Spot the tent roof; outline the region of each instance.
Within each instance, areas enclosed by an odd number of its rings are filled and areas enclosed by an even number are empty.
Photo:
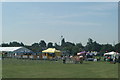
[[[0,51],[14,51],[21,48],[23,47],[0,47]]]
[[[105,55],[109,55],[118,54],[120,53],[112,52],[114,51],[103,54]]]
[[[48,48],[47,50],[43,50],[42,52],[49,53],[60,53],[60,51],[55,49],[56,48]]]

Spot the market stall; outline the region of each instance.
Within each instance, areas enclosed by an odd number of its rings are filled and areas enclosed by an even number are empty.
[[[59,50],[54,49],[56,48],[49,48],[47,49],[42,51],[42,58],[45,59],[50,59],[59,58],[60,56],[61,51]]]

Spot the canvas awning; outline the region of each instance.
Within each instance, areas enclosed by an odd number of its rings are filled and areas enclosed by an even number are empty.
[[[49,48],[46,50],[41,51],[44,53],[61,53],[61,51],[59,50],[54,49],[56,48]]]
[[[112,52],[108,52],[108,53],[103,54],[105,55],[118,55],[120,53]]]

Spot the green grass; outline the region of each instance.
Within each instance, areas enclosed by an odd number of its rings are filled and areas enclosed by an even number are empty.
[[[2,73],[3,78],[118,78],[118,64],[111,64],[108,62],[89,62],[87,61],[82,64],[62,64],[62,61],[54,62],[56,61],[52,61],[36,60],[23,60],[17,59],[19,60],[15,59],[5,59],[4,61],[3,59],[2,71],[3,75]]]

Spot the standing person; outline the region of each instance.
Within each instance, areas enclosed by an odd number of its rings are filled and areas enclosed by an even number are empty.
[[[120,52],[118,55],[118,63],[120,63]]]
[[[67,63],[66,62],[66,56],[63,56],[63,64]]]

